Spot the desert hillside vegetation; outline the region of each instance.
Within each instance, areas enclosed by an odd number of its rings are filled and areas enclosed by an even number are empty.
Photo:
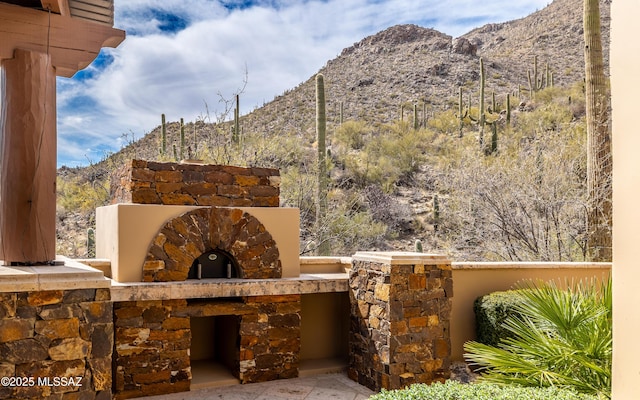
[[[517,21],[488,25],[456,39],[433,30],[412,25],[395,26],[353,45],[319,71],[325,76],[329,186],[327,223],[316,226],[317,141],[315,134],[315,76],[234,122],[231,101],[225,114],[213,116],[204,113],[195,121],[179,122],[179,115],[99,162],[84,168],[60,168],[58,182],[58,253],[76,257],[92,256],[87,246],[87,232],[95,223],[95,207],[108,203],[111,172],[129,158],[172,161],[194,157],[210,163],[280,168],[281,174],[281,205],[301,208],[300,254],[315,255],[319,237],[330,239],[332,255],[349,255],[358,250],[388,249],[444,252],[456,260],[584,260],[586,256],[585,218],[586,190],[586,136],[580,0],[556,0],[544,9]],[[608,2],[602,1],[604,45],[608,54]],[[162,153],[163,128],[167,145]],[[480,106],[483,78],[484,104]]]

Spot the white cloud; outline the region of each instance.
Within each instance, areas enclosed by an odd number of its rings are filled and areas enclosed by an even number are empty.
[[[229,9],[216,0],[115,0],[116,27],[128,30],[128,37],[117,49],[107,51],[113,56],[113,62],[105,69],[93,68],[91,79],[58,80],[59,138],[59,164],[76,165],[99,160],[107,148],[117,152],[122,142],[122,134],[140,137],[159,124],[161,112],[171,121],[182,117],[189,121],[204,113],[204,101],[213,110],[218,104],[218,92],[228,97],[241,86],[246,64],[249,81],[241,103],[242,113],[247,112],[307,79],[342,50],[365,37],[395,24],[412,23],[437,29],[455,37],[486,22],[497,22],[521,17],[546,5],[546,1],[534,0],[518,1],[488,0],[480,7],[476,0],[426,1],[393,0],[259,1],[252,7]],[[186,26],[183,30],[172,32],[166,30],[167,14],[175,15],[177,23]]]

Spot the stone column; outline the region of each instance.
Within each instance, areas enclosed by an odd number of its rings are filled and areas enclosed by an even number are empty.
[[[301,325],[300,321],[301,303],[301,295],[297,294],[289,295],[255,296],[245,297],[245,303],[255,311],[250,314],[243,315],[240,325],[239,376],[241,383],[252,383],[283,379],[296,378],[299,374],[299,362],[301,339]]]
[[[5,263],[36,264],[47,263],[55,259],[56,174],[56,73],[47,54],[23,50],[15,50],[13,59],[0,60],[0,257]]]
[[[450,355],[450,334],[449,329],[453,286],[450,261],[443,256],[418,253],[380,252],[360,252],[353,256],[353,265],[349,275],[349,285],[351,305],[350,359],[349,372],[350,378],[375,391],[382,389],[398,389],[414,383],[430,383],[436,381],[443,381],[449,377]]]

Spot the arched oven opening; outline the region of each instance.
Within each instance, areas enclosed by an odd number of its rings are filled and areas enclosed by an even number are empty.
[[[238,264],[234,257],[226,251],[219,249],[214,249],[204,253],[195,259],[190,267],[187,279],[209,279],[226,278],[228,279],[241,277],[239,271]]]

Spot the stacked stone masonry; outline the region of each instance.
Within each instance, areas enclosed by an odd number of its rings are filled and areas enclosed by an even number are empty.
[[[114,305],[115,338],[114,367],[114,396],[117,400],[145,396],[186,391],[190,389],[191,372],[189,354],[191,341],[190,322],[188,317],[174,315],[179,311],[184,310],[187,304],[187,300],[166,300],[158,301],[119,302]]]
[[[351,306],[350,364],[349,375],[352,379],[373,390],[402,388],[414,383],[430,383],[436,381],[443,381],[449,377],[450,355],[450,343],[449,326],[453,288],[450,263],[431,265],[414,264],[404,265],[388,264],[380,262],[354,260],[349,279]]]
[[[190,303],[185,300],[118,302],[115,306],[115,326],[116,348],[114,357],[115,371],[115,399],[122,399],[185,391],[189,391],[191,378],[190,351],[191,341],[190,318],[218,316],[237,316],[240,320],[236,339],[229,342],[238,343],[231,372],[244,384],[298,376],[300,346],[300,322],[301,300],[300,295],[264,296],[247,297],[236,301],[222,300],[199,301]]]
[[[166,163],[137,160],[133,160],[128,162],[112,176],[111,191],[112,204],[121,203],[180,205],[235,207],[279,207],[279,192],[280,178],[278,169],[196,164]]]
[[[0,387],[0,399],[88,399],[107,400],[112,398],[112,354],[114,342],[113,312],[109,289],[76,289],[10,293],[0,293],[0,375],[5,379]]]
[[[250,214],[239,209],[211,207],[194,210],[172,219],[165,223],[151,243],[143,267],[143,281],[183,281],[187,279],[189,269],[196,258],[207,251],[214,249],[222,249],[232,256],[239,269],[239,277],[249,279],[281,278],[282,274],[282,267],[276,243],[261,222]]]

